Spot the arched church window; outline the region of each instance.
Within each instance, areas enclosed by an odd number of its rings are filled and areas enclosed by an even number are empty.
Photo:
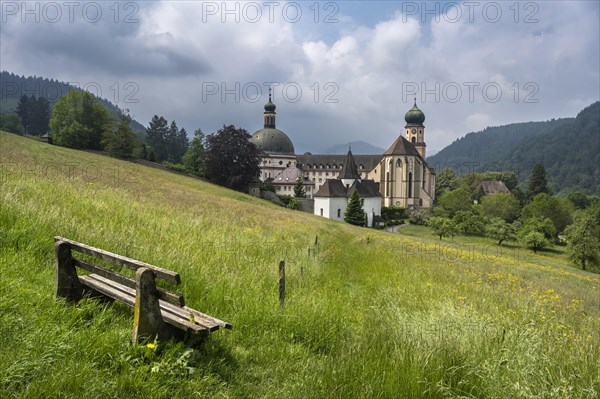
[[[407,185],[408,184],[407,190],[408,194],[407,196],[408,198],[412,197],[412,183],[413,177],[412,172],[409,172],[408,177]]]
[[[388,171],[386,174],[386,196],[389,196],[390,190],[390,174]]]
[[[364,169],[364,165],[362,164],[360,164],[359,167],[359,169]]]
[[[416,143],[416,137],[413,136],[411,140],[412,143]]]
[[[396,164],[396,166],[400,168],[402,167],[402,163],[401,159],[397,159]]]

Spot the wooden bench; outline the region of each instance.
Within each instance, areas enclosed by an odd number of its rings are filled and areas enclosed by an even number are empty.
[[[221,328],[231,329],[233,325],[185,306],[183,295],[156,286],[155,279],[159,279],[174,285],[180,284],[181,280],[178,273],[112,253],[61,237],[55,237],[56,275],[55,298],[61,297],[73,302],[78,302],[87,292],[93,295],[100,295],[121,302],[134,308],[134,319],[132,337],[132,342],[142,342],[154,339],[166,340],[172,337],[181,338],[187,333],[193,335],[203,335]],[[72,250],[137,272],[135,279],[85,260],[73,257]],[[85,275],[77,275],[77,267],[92,273]]]

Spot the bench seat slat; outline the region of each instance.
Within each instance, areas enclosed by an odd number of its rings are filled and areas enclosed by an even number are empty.
[[[209,320],[222,327],[227,329],[231,329],[234,327],[229,323],[221,320],[206,314],[200,312],[194,309],[190,308],[186,306],[181,307],[187,311],[194,314],[194,315],[197,319],[198,317],[207,320]]]
[[[172,313],[189,320],[191,314],[193,314],[195,323],[205,326],[212,331],[219,329],[221,325],[210,318],[206,315],[202,313],[186,307],[183,308],[177,307],[167,303],[161,303],[161,309],[164,309]],[[224,325],[221,326],[225,327]]]
[[[214,331],[219,328],[219,324],[207,319],[194,317],[195,323],[189,322],[189,311],[183,311],[183,309],[163,300],[159,300],[160,309],[164,320],[169,323],[185,331],[192,330],[196,332],[207,331]],[[98,275],[93,274],[86,276],[79,276],[82,283],[114,299],[118,300],[131,306],[135,305],[136,290],[116,282]]]
[[[55,242],[62,241],[68,243],[71,249],[85,254],[132,270],[136,270],[142,267],[151,269],[155,274],[156,277],[176,285],[181,283],[180,275],[178,273],[123,256],[84,244],[65,238],[58,236],[54,237]]]
[[[136,287],[136,283],[134,279],[122,275],[113,271],[94,264],[83,259],[73,258],[75,265],[83,269],[106,278],[114,281],[122,285],[135,289]],[[183,295],[165,290],[161,288],[157,287],[158,295],[160,299],[181,307],[185,304]]]

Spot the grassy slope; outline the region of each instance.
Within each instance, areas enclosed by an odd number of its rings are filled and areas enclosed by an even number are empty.
[[[0,329],[0,397],[203,397],[216,394],[225,397],[430,397],[538,398],[599,397],[600,317],[599,276],[531,258],[492,253],[482,244],[467,249],[460,245],[442,246],[432,238],[412,237],[360,229],[282,208],[193,179],[100,156],[48,145],[0,132]],[[215,332],[202,347],[192,352],[180,344],[164,343],[154,349],[129,345],[132,310],[118,304],[105,307],[86,299],[76,307],[53,300],[53,235],[61,235],[180,272],[188,305],[233,323],[235,330]],[[288,260],[288,299],[283,311],[277,306],[276,267],[279,258]],[[319,256],[309,258],[306,250],[319,235]]]

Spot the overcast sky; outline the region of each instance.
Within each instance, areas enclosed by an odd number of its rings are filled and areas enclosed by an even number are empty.
[[[191,135],[197,127],[210,134],[225,124],[234,124],[253,132],[262,127],[262,114],[271,81],[277,110],[277,126],[291,137],[298,153],[309,151],[315,153],[334,144],[362,140],[386,149],[403,130],[405,112],[412,107],[414,96],[426,116],[426,140],[430,156],[466,133],[494,125],[571,116],[600,98],[599,1],[406,2],[394,1],[346,2],[239,2],[205,1],[41,2],[1,1],[0,68],[17,74],[34,75],[77,83],[129,110],[134,118],[146,126],[154,113],[175,121]]]

